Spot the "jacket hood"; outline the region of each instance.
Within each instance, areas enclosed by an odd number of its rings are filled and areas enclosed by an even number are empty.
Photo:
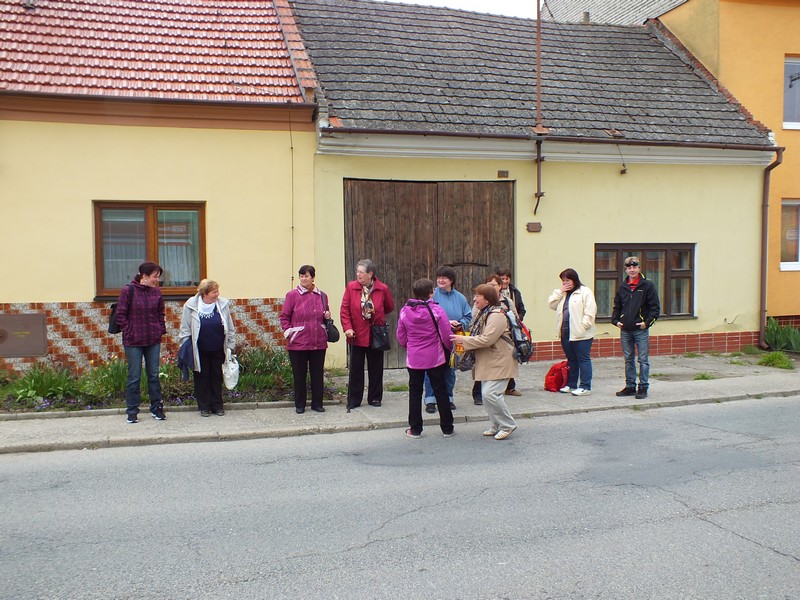
[[[426,302],[416,299],[409,299],[404,307],[404,310],[409,323],[418,324],[426,323],[432,325],[433,322],[429,308],[433,303],[432,301]],[[428,303],[428,307],[424,306]]]

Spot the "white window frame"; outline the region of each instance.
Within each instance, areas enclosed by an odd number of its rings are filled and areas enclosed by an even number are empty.
[[[800,236],[798,236],[798,261],[786,262],[780,262],[780,271],[800,271]],[[798,207],[800,211],[800,200],[785,200],[781,202],[781,208],[788,206]],[[781,216],[783,211],[781,210]],[[782,223],[781,225],[781,231],[782,229]]]
[[[800,121],[783,121],[783,129],[796,130],[800,130]],[[784,66],[784,74],[786,73],[786,64],[795,64],[800,66],[800,57],[785,57]],[[786,91],[786,84],[784,81],[783,100],[783,111],[785,115]],[[793,89],[798,89],[797,93],[800,94],[800,79],[798,79],[793,86]]]

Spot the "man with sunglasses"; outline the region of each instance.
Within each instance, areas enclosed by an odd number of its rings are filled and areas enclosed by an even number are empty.
[[[620,397],[633,396],[640,400],[647,397],[649,385],[649,329],[656,321],[660,313],[660,302],[654,285],[641,274],[640,263],[638,257],[632,256],[625,259],[626,279],[620,286],[615,296],[611,322],[621,329],[621,341],[625,363],[625,387],[615,394]],[[635,353],[638,349],[639,383],[637,389],[636,378]]]

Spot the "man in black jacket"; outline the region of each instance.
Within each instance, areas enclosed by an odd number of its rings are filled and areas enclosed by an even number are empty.
[[[625,259],[624,263],[627,276],[625,281],[620,286],[615,296],[611,322],[621,329],[621,341],[625,362],[626,387],[615,394],[618,396],[635,396],[637,400],[647,398],[649,383],[649,329],[656,321],[660,313],[660,303],[655,286],[642,275],[638,257],[632,256]],[[636,369],[634,353],[638,348],[639,384],[637,390],[636,381]]]

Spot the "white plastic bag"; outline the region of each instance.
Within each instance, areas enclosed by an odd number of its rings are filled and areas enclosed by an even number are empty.
[[[232,355],[231,349],[227,349],[226,354],[226,359],[222,366],[223,380],[227,389],[231,390],[235,388],[238,382],[239,378],[240,369],[238,361],[235,355]]]

